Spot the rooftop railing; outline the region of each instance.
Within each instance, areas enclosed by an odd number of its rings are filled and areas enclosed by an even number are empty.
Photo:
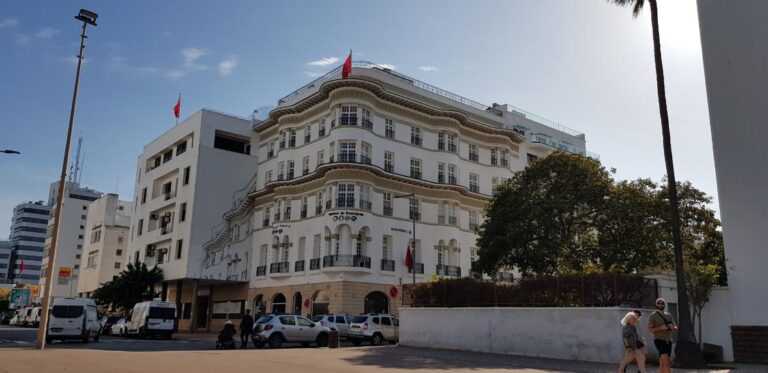
[[[352,62],[352,67],[370,69],[376,69],[382,72],[409,83],[416,87],[427,91],[437,95],[474,108],[481,111],[486,111],[492,107],[419,80],[389,69],[379,64],[361,60]],[[523,117],[573,136],[581,136],[583,133],[553,121],[516,107],[507,104],[507,112]],[[283,104],[311,89],[316,87],[340,74],[343,66],[339,66],[278,100],[278,104]]]

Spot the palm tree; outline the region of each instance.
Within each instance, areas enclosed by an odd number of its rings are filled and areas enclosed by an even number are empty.
[[[676,363],[686,366],[704,369],[705,365],[701,352],[693,334],[685,274],[684,270],[677,189],[671,145],[668,114],[664,80],[664,75],[660,43],[657,0],[647,0],[650,7],[653,39],[658,98],[668,185],[674,253],[678,296],[679,325],[678,338],[676,350]],[[637,17],[644,7],[646,0],[608,0],[616,5],[633,7],[633,16]]]

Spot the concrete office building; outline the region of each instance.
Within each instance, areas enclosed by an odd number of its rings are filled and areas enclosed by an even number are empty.
[[[559,150],[587,155],[583,134],[508,105],[484,105],[369,62],[355,62],[351,77],[341,80],[340,67],[283,98],[265,121],[254,121],[251,136],[259,166],[250,168],[252,179],[241,184],[239,192],[227,199],[228,211],[212,225],[216,236],[204,245],[204,252],[195,253],[200,260],[197,285],[191,299],[184,293],[182,302],[191,302],[198,327],[220,325],[225,319],[238,317],[244,308],[267,312],[285,312],[301,314],[381,312],[396,312],[398,284],[412,282],[412,274],[403,266],[415,219],[415,278],[419,282],[435,277],[467,277],[476,254],[476,229],[483,220],[483,212],[496,187],[533,160]],[[396,198],[414,192],[416,198]]]
[[[201,110],[169,130],[145,146],[137,164],[133,216],[128,247],[129,260],[152,267],[156,265],[163,270],[165,281],[157,287],[161,299],[179,302],[181,315],[180,329],[188,327],[192,311],[191,295],[193,291],[202,296],[211,294],[210,286],[227,282],[222,279],[202,279],[201,264],[204,258],[202,244],[211,239],[212,231],[221,221],[222,215],[232,207],[232,196],[247,185],[254,176],[257,165],[256,158],[251,155],[251,145],[255,138],[251,134],[249,120],[208,110]],[[231,268],[234,272],[246,269],[247,261]],[[201,319],[198,325],[205,328],[207,320]],[[201,302],[200,308],[206,309],[211,305]]]
[[[8,270],[10,261],[11,251],[11,245],[10,241],[0,240],[0,278],[1,282],[5,282],[7,278]]]
[[[765,233],[768,229],[768,197],[768,167],[764,164],[768,156],[764,140],[768,137],[768,121],[765,114],[765,105],[768,100],[768,30],[766,24],[768,2],[761,0],[746,0],[725,2],[714,0],[698,0],[699,22],[721,217],[728,275],[728,288],[717,290],[704,310],[705,341],[723,346],[726,360],[768,363],[768,350],[764,343],[768,338],[768,319],[763,312],[768,306],[768,288],[765,284],[765,271],[768,266],[768,247],[765,243]]]
[[[118,200],[118,194],[105,194],[91,203],[88,207],[85,230],[85,242],[80,261],[78,284],[77,292],[79,297],[90,297],[95,290],[103,283],[113,280],[125,267],[128,254],[127,247],[131,220],[132,206],[131,202]]]
[[[14,207],[10,238],[12,250],[7,275],[3,279],[10,283],[38,284],[41,273],[41,269],[44,251],[44,245],[50,212],[50,208],[43,201],[31,202],[21,203]],[[20,267],[23,261],[25,270]]]
[[[48,205],[51,210],[51,217],[48,222],[47,236],[45,240],[43,263],[41,267],[40,284],[43,293],[46,280],[45,272],[48,265],[54,265],[51,293],[52,297],[71,297],[77,295],[80,262],[84,240],[88,205],[100,197],[102,193],[88,188],[82,187],[77,182],[67,181],[65,187],[56,253],[56,261],[52,264],[48,255],[51,245],[57,194],[59,182],[57,181],[51,184],[49,191]]]

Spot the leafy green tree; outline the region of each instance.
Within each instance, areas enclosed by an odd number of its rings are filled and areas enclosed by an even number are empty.
[[[612,180],[609,173],[598,163],[586,157],[568,153],[557,152],[535,162],[531,166],[518,173],[500,189],[486,211],[486,219],[480,228],[478,269],[486,273],[493,273],[502,268],[515,267],[524,274],[559,274],[585,270],[590,253],[596,251],[597,239],[593,224],[604,208],[611,190]]]
[[[634,17],[638,16],[647,2],[650,6],[653,46],[654,44],[654,58],[656,74],[657,92],[662,133],[662,139],[668,182],[668,196],[674,259],[678,289],[679,311],[680,317],[679,321],[678,342],[676,350],[677,359],[683,366],[695,368],[704,368],[705,364],[700,350],[696,344],[691,321],[685,274],[683,266],[683,252],[677,190],[672,152],[669,119],[666,98],[664,71],[662,58],[658,15],[657,0],[607,0],[619,6],[632,6]]]
[[[699,347],[703,346],[701,313],[704,307],[709,301],[712,289],[718,282],[720,267],[714,264],[705,264],[701,261],[690,260],[686,263],[687,285],[691,303],[693,309],[692,322],[695,325],[698,318],[698,335]]]
[[[163,270],[156,266],[150,269],[143,263],[136,265],[129,263],[126,268],[112,281],[107,282],[101,285],[94,293],[93,297],[99,305],[109,306],[114,310],[118,310],[125,314],[137,303],[157,297],[159,293],[154,291],[154,284],[163,280]]]

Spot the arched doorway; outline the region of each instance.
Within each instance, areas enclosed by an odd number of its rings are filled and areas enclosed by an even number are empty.
[[[278,293],[273,297],[272,302],[272,313],[275,314],[285,314],[286,312],[286,300],[285,296],[281,293]]]
[[[262,314],[266,314],[267,309],[266,307],[266,303],[262,294],[258,294],[254,299],[253,304],[253,314],[255,315]]]
[[[380,313],[382,314],[389,313],[389,301],[387,296],[383,293],[378,291],[374,291],[366,295],[364,302],[364,313]]]
[[[327,294],[323,291],[317,291],[313,297],[312,312],[312,316],[317,315],[321,315],[330,314],[329,309],[330,299]]]
[[[302,300],[303,302],[302,296],[300,292],[296,292],[294,295],[293,300],[293,314],[297,315],[301,315],[302,307]]]

